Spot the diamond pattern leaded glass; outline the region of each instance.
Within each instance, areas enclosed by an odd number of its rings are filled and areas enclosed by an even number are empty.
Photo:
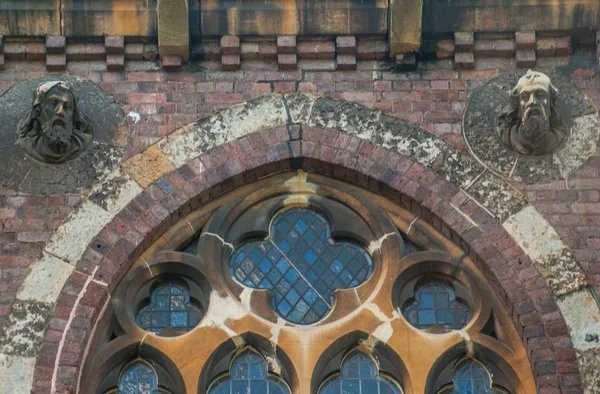
[[[359,351],[353,352],[344,361],[341,368],[341,374],[336,377],[326,381],[319,391],[319,394],[401,394],[402,391],[398,385],[386,378],[380,376],[378,368],[374,361],[367,355]]]
[[[454,292],[450,286],[439,280],[429,280],[419,286],[416,291],[414,302],[403,309],[403,316],[416,328],[425,329],[438,325],[448,329],[461,329],[470,321],[471,313],[469,309],[466,305],[455,298]]]
[[[166,280],[159,283],[152,291],[150,304],[140,310],[136,317],[137,324],[141,327],[148,331],[155,332],[159,332],[169,328],[179,331],[189,331],[195,327],[199,322],[202,316],[202,310],[190,301],[189,291],[186,284],[182,281],[170,280]]]
[[[269,236],[266,241],[248,243],[235,250],[229,264],[231,275],[244,285],[252,288],[269,289],[273,294],[273,306],[277,313],[287,320],[297,324],[311,324],[323,318],[330,310],[333,304],[333,293],[335,289],[356,287],[367,280],[373,269],[372,259],[366,249],[347,242],[334,242],[331,236],[331,227],[325,217],[311,210],[302,208],[293,208],[278,214],[272,222]]]
[[[120,377],[118,391],[109,391],[110,393],[121,394],[165,394],[168,392],[158,388],[158,380],[155,371],[145,362],[140,360],[132,363],[125,368]]]
[[[268,376],[266,364],[263,358],[255,352],[251,350],[246,350],[234,359],[230,371],[229,375],[219,380],[209,389],[208,394],[290,394],[290,390],[284,382],[272,377]]]
[[[486,371],[484,367],[477,362],[470,360],[468,360],[461,363],[454,373],[453,378],[453,389],[448,394],[503,394],[499,391],[492,389],[490,374]]]

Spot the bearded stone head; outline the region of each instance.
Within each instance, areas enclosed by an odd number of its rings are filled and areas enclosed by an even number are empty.
[[[518,82],[512,91],[509,104],[503,111],[498,119],[498,127],[497,131],[501,142],[518,153],[525,155],[543,155],[551,153],[560,146],[566,136],[566,129],[561,117],[556,108],[556,103],[558,92],[551,82],[549,77],[542,73],[529,70]]]
[[[76,157],[84,151],[92,141],[92,136],[89,125],[78,110],[76,99],[71,86],[63,82],[56,81],[42,83],[35,91],[32,109],[28,117],[22,120],[19,131],[19,144],[28,155],[39,161],[49,163],[62,163]]]

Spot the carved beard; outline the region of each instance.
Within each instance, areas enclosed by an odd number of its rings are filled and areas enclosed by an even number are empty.
[[[543,140],[544,136],[550,132],[550,126],[549,119],[545,115],[544,110],[540,108],[540,113],[531,114],[527,110],[519,132],[521,134],[523,139],[534,145],[539,145]]]
[[[62,118],[55,118],[50,121],[48,126],[44,130],[44,138],[49,145],[53,145],[59,149],[63,149],[69,146],[71,139],[72,132],[71,127],[68,126]]]

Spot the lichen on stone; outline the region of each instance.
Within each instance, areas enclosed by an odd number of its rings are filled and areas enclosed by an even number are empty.
[[[577,358],[584,390],[584,394],[600,394],[600,347],[584,350],[586,351],[577,350]]]
[[[9,314],[8,319],[0,336],[1,353],[29,357],[35,356],[41,343],[47,326],[52,314],[52,305],[44,302],[16,300],[12,307],[12,313]]]
[[[546,280],[552,291],[557,295],[564,295],[578,290],[587,285],[587,279],[585,274],[579,266],[571,252],[566,248],[559,252],[551,253],[545,257],[534,262],[540,273]]]

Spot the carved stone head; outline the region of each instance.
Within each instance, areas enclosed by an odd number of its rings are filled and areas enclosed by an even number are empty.
[[[560,115],[556,110],[557,90],[552,84],[549,77],[542,73],[529,70],[518,82],[512,91],[509,104],[503,111],[498,119],[498,127],[497,131],[501,142],[518,153],[525,155],[542,155],[550,153],[560,146],[566,136],[566,128]]]
[[[89,126],[77,108],[76,98],[71,87],[66,83],[58,81],[50,81],[42,84],[36,89],[31,111],[27,117],[21,121],[19,132],[19,144],[28,155],[39,161],[47,163],[61,163],[73,159],[83,152],[92,141],[92,135]]]

